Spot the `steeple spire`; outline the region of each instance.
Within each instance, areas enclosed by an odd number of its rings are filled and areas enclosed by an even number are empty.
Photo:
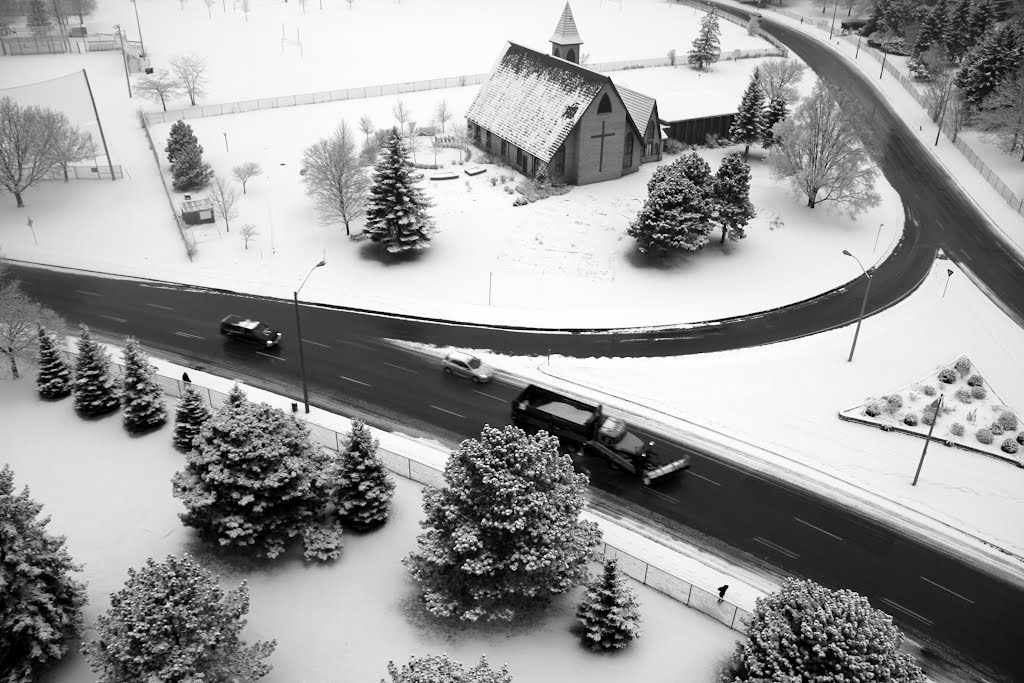
[[[550,41],[552,45],[552,55],[574,63],[579,63],[580,48],[583,42],[577,29],[569,3],[567,2]]]

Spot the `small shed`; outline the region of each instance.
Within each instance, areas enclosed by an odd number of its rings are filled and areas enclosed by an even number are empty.
[[[189,195],[185,195],[185,200],[181,202],[180,207],[181,217],[184,222],[189,225],[194,225],[215,222],[214,208],[209,198],[203,197],[192,199]]]

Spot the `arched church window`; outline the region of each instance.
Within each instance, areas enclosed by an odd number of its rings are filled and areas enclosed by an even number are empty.
[[[601,99],[599,103],[598,110],[598,114],[611,113],[612,107],[609,96],[606,94],[604,94]]]

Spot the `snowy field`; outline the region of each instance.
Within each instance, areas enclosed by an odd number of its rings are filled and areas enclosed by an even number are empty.
[[[637,583],[644,622],[642,638],[622,654],[600,657],[582,648],[569,630],[578,590],[556,605],[542,622],[528,627],[462,631],[440,627],[421,616],[415,605],[415,588],[399,560],[412,549],[422,516],[420,487],[398,477],[392,519],[382,530],[367,535],[347,534],[343,558],[328,565],[309,565],[294,554],[272,563],[240,563],[223,559],[198,542],[176,517],[181,508],[171,494],[170,476],[184,464],[184,457],[172,448],[169,427],[144,437],[131,437],[122,429],[118,413],[94,422],[76,417],[70,399],[55,403],[38,401],[31,378],[16,382],[0,380],[0,410],[6,427],[4,460],[15,470],[15,487],[30,486],[34,497],[52,517],[51,531],[67,535],[70,554],[86,566],[82,576],[89,584],[85,621],[90,624],[108,605],[109,594],[122,586],[127,568],[170,553],[191,552],[220,575],[227,586],[247,579],[252,593],[247,639],[278,639],[268,683],[375,681],[385,676],[388,659],[404,662],[411,655],[444,652],[465,663],[474,663],[484,653],[492,664],[507,663],[517,681],[572,680],[617,683],[627,679],[657,682],[711,681],[716,664],[730,652],[737,634],[711,619]],[[78,683],[92,679],[85,660],[73,651],[45,683]]]

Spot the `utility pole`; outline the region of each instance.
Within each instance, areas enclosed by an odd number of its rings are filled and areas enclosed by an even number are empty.
[[[928,433],[915,475],[911,485],[916,487],[926,454],[928,446],[931,440],[934,428],[940,414],[943,401],[943,394],[940,394],[938,399],[931,404],[935,408],[935,412]]]
[[[110,156],[102,126],[89,80],[86,70],[83,68],[82,72],[85,80],[92,104],[105,154],[108,160],[108,165],[110,172],[112,181],[116,181],[111,157]]]
[[[117,31],[118,38],[120,45],[128,90],[129,97],[132,98],[132,93],[129,73],[127,59],[124,47],[124,37],[121,28],[119,24],[115,24],[115,28]]]

